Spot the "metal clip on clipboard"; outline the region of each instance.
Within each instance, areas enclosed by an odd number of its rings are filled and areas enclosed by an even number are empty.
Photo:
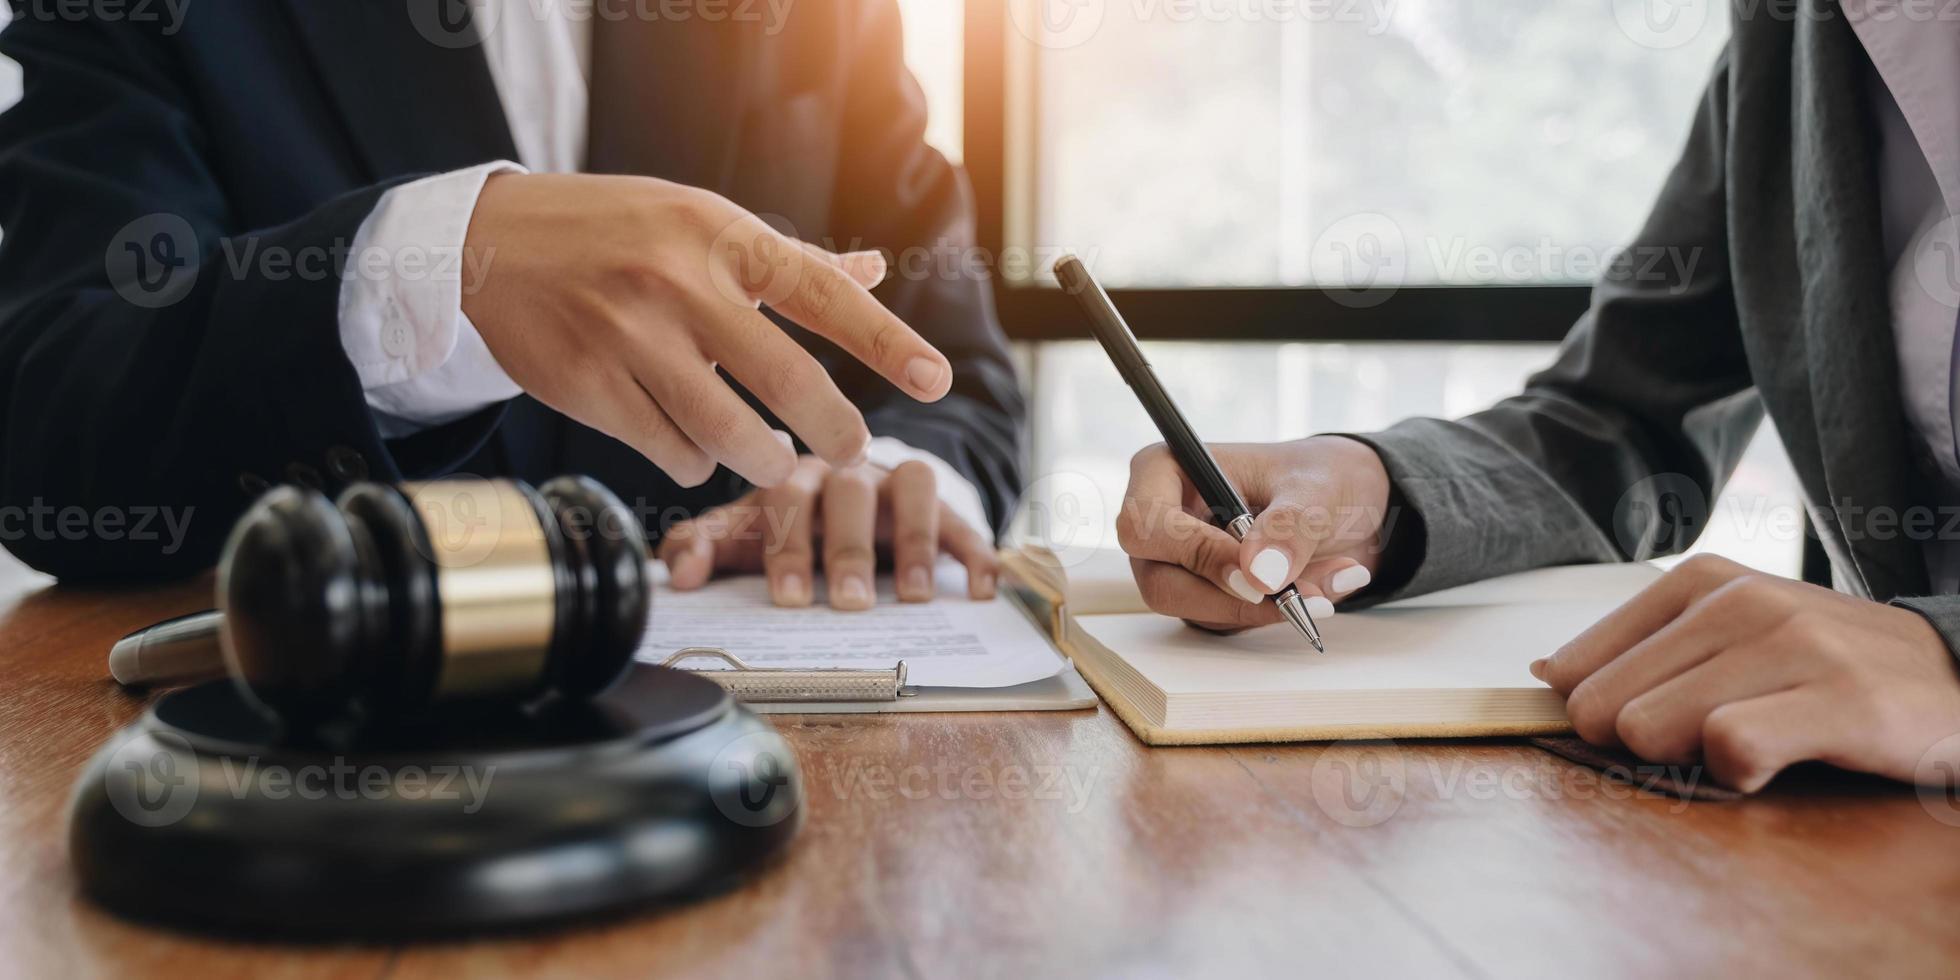
[[[737,700],[747,703],[795,703],[893,701],[916,694],[906,684],[907,667],[902,659],[888,670],[868,669],[763,668],[749,666],[721,647],[691,647],[678,650],[661,665],[680,669],[684,661],[703,658],[716,659],[728,665],[728,669],[707,669],[693,672],[721,685]]]

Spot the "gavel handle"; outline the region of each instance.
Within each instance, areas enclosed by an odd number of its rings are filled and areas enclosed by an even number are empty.
[[[166,620],[128,634],[113,645],[108,658],[109,673],[117,683],[127,687],[176,686],[224,676],[227,672],[218,636],[223,614],[215,610],[207,610]]]

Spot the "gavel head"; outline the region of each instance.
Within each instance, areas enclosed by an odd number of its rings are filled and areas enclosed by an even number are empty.
[[[317,491],[283,486],[263,495],[233,529],[218,566],[220,637],[229,673],[251,699],[294,725],[405,716],[446,705],[525,702],[553,695],[579,699],[601,692],[624,673],[638,645],[652,606],[645,535],[636,518],[613,493],[587,477],[560,477],[537,489],[509,480],[455,479],[404,485],[356,484],[332,502]]]

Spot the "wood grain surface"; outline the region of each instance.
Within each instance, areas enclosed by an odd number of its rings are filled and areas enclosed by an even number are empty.
[[[1758,797],[1734,803],[1687,803],[1638,791],[1518,743],[1488,742],[1145,748],[1106,711],[990,715],[777,716],[805,767],[810,816],[790,858],[762,878],[715,899],[537,935],[411,946],[288,946],[212,940],[120,922],[80,898],[66,862],[65,807],[71,783],[89,755],[145,704],[107,681],[103,656],[122,632],[207,604],[208,581],[121,592],[60,589],[0,558],[0,974],[31,977],[149,973],[206,977],[749,976],[880,977],[1578,976],[1713,974],[1956,976],[1960,957],[1960,801],[1821,770],[1787,776]]]

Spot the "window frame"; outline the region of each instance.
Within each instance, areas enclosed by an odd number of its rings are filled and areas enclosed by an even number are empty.
[[[1378,302],[1357,303],[1352,291],[1304,287],[1257,287],[1116,288],[1109,291],[1137,335],[1148,340],[1383,342],[1557,342],[1588,307],[1592,286],[1580,284],[1403,286]],[[976,244],[991,263],[1004,253],[1009,201],[1007,179],[1011,25],[1007,5],[1018,0],[965,0],[963,24],[963,159],[975,194]],[[1009,281],[997,272],[991,278],[999,318],[1010,339],[1032,341],[1089,338],[1089,332],[1069,299],[1054,285]]]

